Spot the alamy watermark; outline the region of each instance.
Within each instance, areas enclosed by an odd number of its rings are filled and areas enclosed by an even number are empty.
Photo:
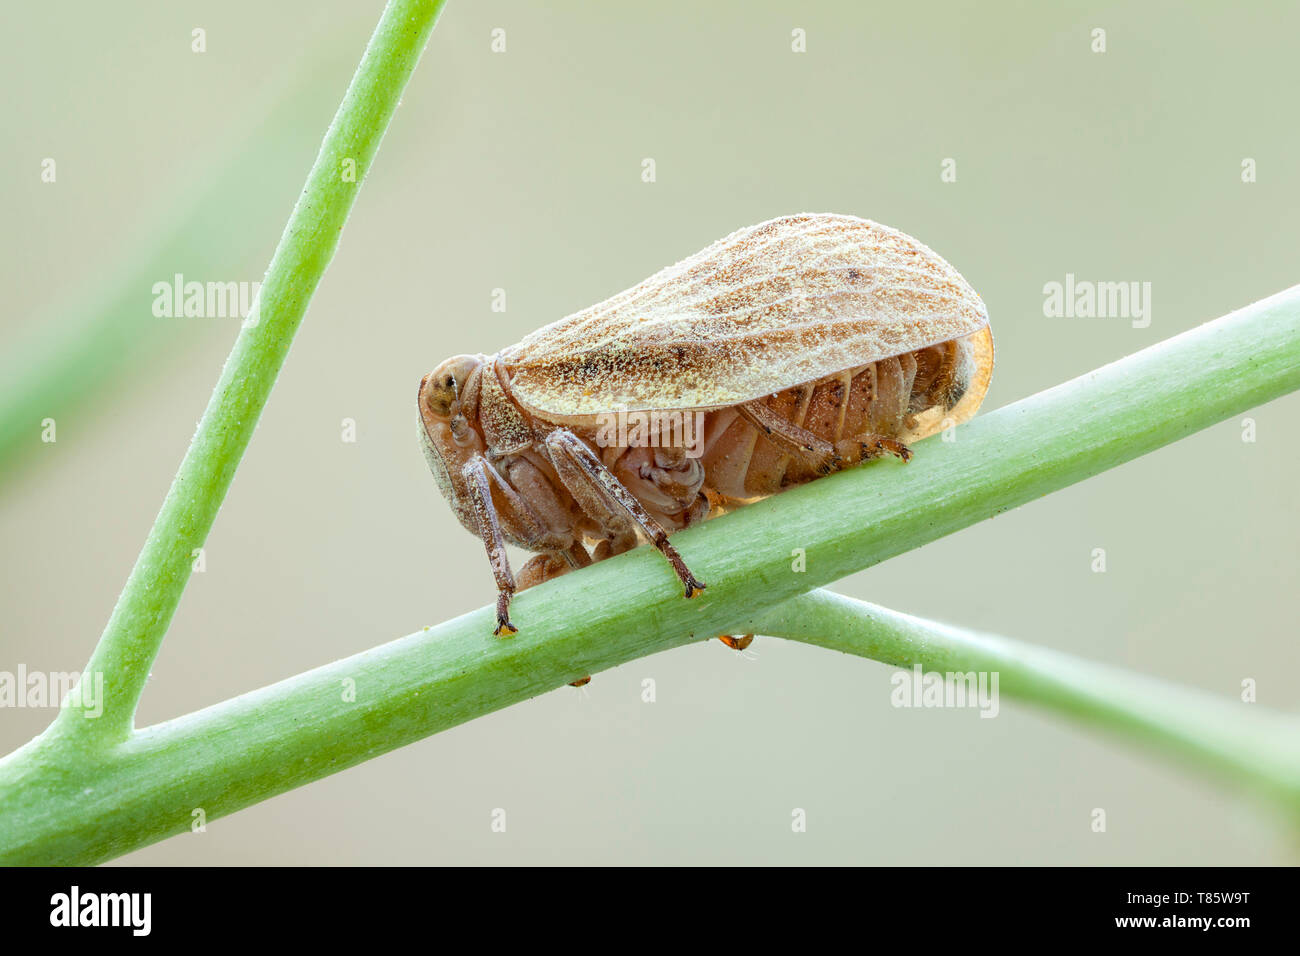
[[[254,281],[202,282],[186,279],[182,273],[176,273],[170,281],[159,281],[154,283],[151,290],[153,295],[152,314],[160,318],[240,318],[246,327],[257,325],[256,301],[262,283]]]
[[[1076,279],[1074,273],[1067,273],[1064,283],[1052,281],[1043,285],[1043,316],[1058,318],[1129,318],[1133,328],[1147,328],[1151,323],[1152,282],[1106,282]]]
[[[981,718],[995,718],[999,711],[999,672],[925,672],[920,664],[915,664],[911,672],[899,671],[891,675],[891,705],[900,708],[979,708]]]
[[[683,448],[687,458],[700,458],[704,452],[705,412],[692,410],[648,411],[628,411],[620,409],[596,415],[597,431],[595,441],[600,448],[649,447]]]
[[[116,927],[129,928],[134,936],[148,936],[151,931],[151,914],[152,898],[150,892],[84,892],[74,883],[67,893],[57,893],[51,896],[49,922],[52,927]]]
[[[82,710],[84,718],[97,718],[103,713],[103,672],[58,672],[28,671],[25,665],[19,664],[16,672],[0,671],[0,707],[30,708],[62,707]]]

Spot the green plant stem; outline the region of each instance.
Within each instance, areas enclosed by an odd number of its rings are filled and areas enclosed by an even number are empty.
[[[921,442],[910,465],[882,461],[824,478],[683,532],[673,538],[688,562],[710,585],[704,596],[684,601],[670,569],[652,549],[640,548],[518,595],[513,616],[523,630],[513,639],[492,638],[492,606],[201,711],[137,732],[112,750],[82,752],[61,735],[40,737],[0,763],[0,862],[97,862],[189,828],[198,807],[210,820],[450,727],[623,662],[757,622],[780,602],[1122,463],[1300,387],[1300,285],[1066,383],[981,417],[958,429],[954,443]],[[1045,676],[1038,703],[1087,717],[1080,699],[1063,693],[1059,669]],[[806,549],[806,572],[791,573],[791,548]],[[1165,716],[1199,727],[1194,705]],[[1144,719],[1135,715],[1110,726],[1137,729]],[[1024,660],[1021,677],[1032,681],[1034,660]],[[346,699],[344,681],[355,687],[355,700]],[[469,538],[448,546],[474,548]],[[64,718],[85,719],[69,709]]]
[[[818,589],[777,606],[748,625],[762,632],[907,668],[921,666],[926,672],[997,673],[999,693],[1115,733],[1127,742],[1142,742],[1194,769],[1215,772],[1231,780],[1252,786],[1285,808],[1293,818],[1300,819],[1300,718],[1244,703],[1018,641],[932,622]]]
[[[86,670],[104,675],[105,711],[99,719],[86,722],[70,711],[62,712],[52,732],[73,735],[95,744],[111,744],[129,737],[138,700],[191,572],[194,551],[204,544],[318,282],[332,258],[358,190],[443,4],[440,0],[390,0],[331,125],[273,257],[259,295],[256,323],[242,330],[153,527]]]

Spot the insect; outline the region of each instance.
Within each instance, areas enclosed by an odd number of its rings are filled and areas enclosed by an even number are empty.
[[[517,591],[632,548],[644,537],[665,556],[690,599],[705,588],[670,542],[670,534],[722,512],[869,459],[890,455],[908,461],[910,443],[972,416],[985,395],[993,365],[993,341],[984,303],[957,271],[929,248],[901,232],[864,219],[834,214],[805,214],[776,219],[740,230],[617,295],[538,330],[494,355],[461,355],[448,359],[421,380],[418,394],[419,434],[431,471],[462,524],[485,543],[498,591],[495,635],[514,634],[508,606]],[[537,553],[514,578],[507,558],[506,541]]]

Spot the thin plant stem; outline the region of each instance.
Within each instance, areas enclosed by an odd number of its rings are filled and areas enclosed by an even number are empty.
[[[918,445],[910,465],[880,461],[824,478],[684,531],[673,538],[687,561],[710,585],[704,595],[685,601],[672,572],[653,549],[639,548],[520,594],[512,615],[522,631],[511,639],[494,638],[492,605],[357,655],[133,734],[109,748],[80,748],[69,734],[43,735],[0,762],[0,863],[95,862],[189,829],[196,808],[212,819],[585,676],[668,648],[764,624],[805,640],[853,642],[811,617],[831,612],[808,604],[806,626],[774,610],[781,602],[1122,463],[1300,387],[1300,285],[1082,376],[981,417],[958,429],[954,443],[932,438]],[[1198,753],[1190,738],[1209,734],[1198,696],[1162,695],[1159,727],[1134,702],[1133,689],[1093,669],[1087,686],[1069,686],[1067,664],[1006,643],[997,650],[1005,657],[954,657],[951,643],[919,661],[1007,664],[1012,687],[1044,707],[1104,723],[1188,759],[1200,759],[1286,795],[1294,790],[1294,764],[1276,742],[1276,725],[1260,714],[1259,735],[1240,743],[1249,768],[1225,758],[1232,741],[1215,739]],[[804,571],[792,570],[791,548],[804,549]],[[86,719],[69,707],[61,720]],[[310,634],[288,634],[282,639],[308,641]],[[447,544],[470,549],[469,539]],[[1170,735],[1181,720],[1187,731]]]
[[[98,720],[83,721],[71,710],[63,710],[51,731],[80,738],[86,744],[110,745],[128,739],[141,693],[191,573],[195,554],[204,544],[314,292],[335,251],[355,198],[443,4],[442,0],[390,0],[324,140],[267,271],[250,323],[241,331],[158,516],[87,667],[88,673],[104,675],[104,712]]]
[[[1034,704],[1088,726],[1112,732],[1127,742],[1141,743],[1190,767],[1252,788],[1285,808],[1294,822],[1300,821],[1300,718],[1038,646],[1011,639],[929,621],[819,589],[786,602],[744,625],[766,633],[906,668],[920,667],[928,674],[997,674],[997,694]]]

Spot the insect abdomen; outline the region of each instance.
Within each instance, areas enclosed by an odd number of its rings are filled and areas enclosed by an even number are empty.
[[[869,434],[895,438],[909,433],[913,416],[936,406],[952,407],[961,396],[962,342],[954,340],[849,370],[769,396],[763,403],[780,417],[830,443]],[[747,499],[762,497],[818,477],[822,473],[764,436],[761,430],[739,415],[735,408],[711,412],[706,423],[705,483],[724,498]]]

